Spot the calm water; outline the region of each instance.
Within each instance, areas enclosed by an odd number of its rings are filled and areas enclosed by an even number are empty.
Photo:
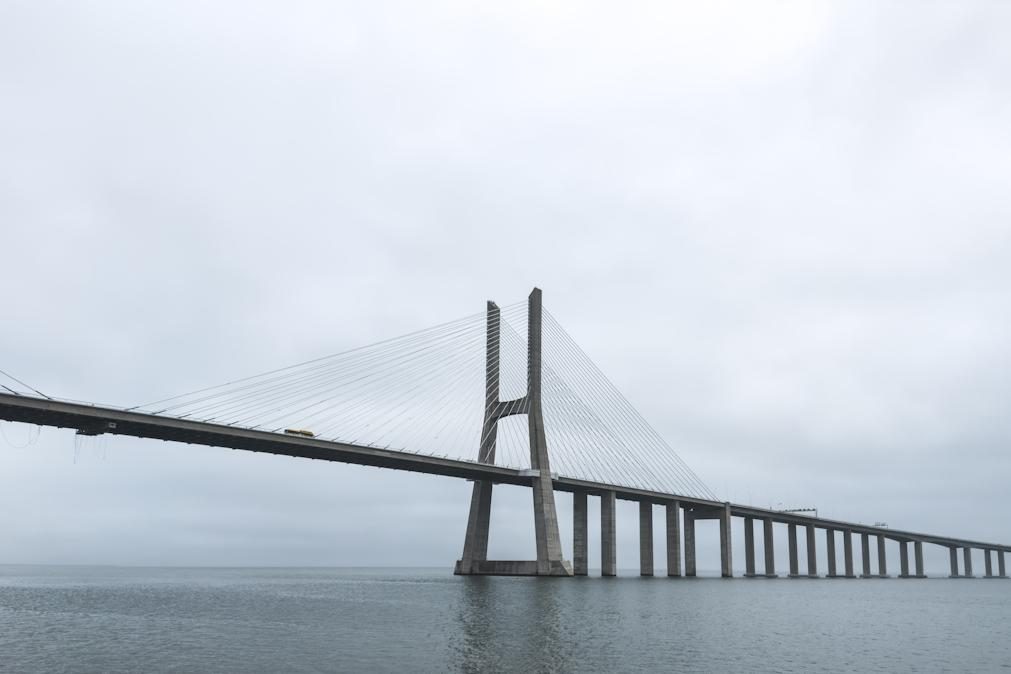
[[[615,579],[455,578],[445,570],[311,569],[162,569],[55,567],[0,567],[0,672],[193,672],[540,671],[553,672],[672,671],[728,672],[733,671],[1011,671],[1011,580],[695,580],[643,579],[630,575]]]

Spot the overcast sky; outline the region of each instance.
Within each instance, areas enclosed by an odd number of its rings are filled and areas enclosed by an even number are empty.
[[[7,2],[0,5],[0,276],[3,290],[0,366],[53,396],[131,405],[390,337],[479,311],[487,299],[516,302],[538,284],[552,313],[709,486],[723,498],[763,506],[816,506],[823,516],[1011,543],[1011,358],[1011,39],[1011,6],[1006,3],[751,3],[589,2],[157,3]],[[28,563],[426,565],[451,567],[462,547],[470,484],[445,478],[126,438],[75,444],[73,432],[46,428],[33,446],[26,426],[3,423],[0,441],[0,561]],[[520,559],[534,554],[528,490],[497,491],[491,555]],[[619,565],[637,565],[635,506],[623,504],[619,521]],[[701,566],[716,567],[716,533],[704,528]],[[558,496],[568,556],[571,499]],[[593,499],[591,564],[599,563]],[[947,553],[931,550],[930,564],[943,570]]]

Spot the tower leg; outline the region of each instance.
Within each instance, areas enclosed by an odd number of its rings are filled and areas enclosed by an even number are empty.
[[[475,481],[473,486],[472,497],[463,552],[461,560],[457,562],[455,574],[468,575],[480,572],[480,563],[486,561],[488,547],[492,485],[491,481]]]

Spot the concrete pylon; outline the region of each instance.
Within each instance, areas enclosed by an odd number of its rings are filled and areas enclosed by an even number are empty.
[[[880,533],[877,537],[878,561],[878,576],[882,578],[888,578],[887,566],[887,562],[885,542],[885,538]]]
[[[616,576],[617,565],[616,560],[616,494],[612,491],[608,491],[600,495],[601,537],[601,576],[606,577]]]
[[[765,559],[764,569],[765,567],[765,576],[769,578],[775,578],[777,575],[775,569],[774,540],[773,521],[766,517],[763,521],[764,553]]]
[[[486,397],[485,414],[478,460],[485,463],[494,463],[498,420],[516,414],[526,414],[528,419],[535,534],[537,559],[533,561],[492,561],[487,559],[492,483],[488,481],[475,481],[462,558],[456,564],[455,573],[459,575],[521,575],[572,576],[572,564],[563,560],[541,402],[542,365],[541,360],[542,305],[540,289],[536,288],[530,294],[528,303],[528,383],[526,396],[512,401],[499,401],[500,311],[494,302],[488,302],[486,340]]]
[[[681,577],[681,512],[680,503],[676,501],[666,505],[666,537],[667,559],[667,575],[671,577]]]
[[[573,492],[573,571],[576,576],[588,576],[588,500],[586,492]]]
[[[745,538],[745,558],[746,566],[745,577],[756,577],[754,533],[754,518],[745,516],[744,520],[745,524],[744,530]]]
[[[653,546],[653,538],[652,503],[648,501],[640,501],[639,505],[640,515],[640,576],[654,576]]]
[[[861,533],[862,570],[861,578],[871,578],[876,576],[871,574],[870,568],[870,559],[869,536],[867,533]]]
[[[837,568],[836,543],[835,530],[830,528],[825,528],[826,538],[827,571],[826,578],[838,578]]]
[[[844,572],[846,578],[855,578],[853,553],[852,530],[846,529],[843,534],[844,552]]]
[[[798,550],[796,525],[792,523],[788,523],[788,540],[789,562],[789,578],[799,578]]]
[[[731,508],[730,503],[725,503],[719,514],[719,522],[721,549],[721,576],[724,578],[733,578],[732,553],[731,520]]]
[[[810,578],[818,578],[816,549],[815,528],[813,525],[806,525],[807,565],[807,576]]]

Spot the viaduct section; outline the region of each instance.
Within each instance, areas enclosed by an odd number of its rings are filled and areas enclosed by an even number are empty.
[[[486,401],[482,435],[477,462],[243,428],[100,406],[15,394],[0,394],[0,420],[74,429],[85,435],[113,434],[396,469],[467,479],[474,483],[462,556],[455,566],[455,574],[468,575],[584,576],[588,574],[588,500],[600,498],[601,575],[617,575],[616,500],[633,501],[639,503],[640,575],[654,576],[653,509],[659,506],[665,512],[666,574],[672,577],[696,577],[696,521],[718,520],[722,577],[733,577],[732,518],[743,518],[745,577],[777,578],[774,550],[774,527],[786,526],[789,551],[788,577],[822,578],[817,565],[818,534],[822,531],[828,559],[824,578],[888,578],[886,549],[889,543],[899,546],[898,578],[924,578],[923,545],[928,544],[948,548],[952,578],[974,578],[972,550],[982,551],[985,578],[1007,578],[1005,556],[1011,546],[891,529],[560,476],[551,473],[541,400],[541,291],[535,288],[528,301],[527,387],[525,395],[515,400],[500,401],[499,370],[501,321],[497,305],[488,302],[486,341]],[[535,560],[487,560],[492,489],[496,483],[531,487],[537,556]],[[494,465],[498,421],[512,415],[527,415],[531,470],[522,470]],[[571,563],[563,558],[555,502],[555,492],[572,492],[574,521]],[[756,562],[755,527],[759,524],[764,559],[760,571]],[[797,529],[804,530],[806,562],[801,573]],[[854,540],[860,538],[860,568],[855,565]]]

